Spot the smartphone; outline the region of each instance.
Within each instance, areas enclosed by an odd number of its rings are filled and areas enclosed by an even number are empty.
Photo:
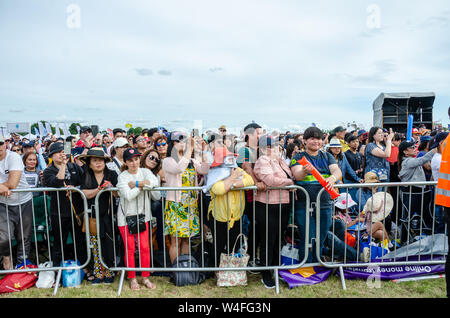
[[[66,155],[70,155],[71,153],[72,145],[70,144],[73,144],[69,141],[66,141],[64,144],[64,152]]]
[[[98,125],[92,125],[91,127],[93,136],[95,137],[99,133],[99,129]]]

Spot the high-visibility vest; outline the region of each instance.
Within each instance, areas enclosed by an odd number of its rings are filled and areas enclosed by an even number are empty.
[[[442,158],[439,171],[438,182],[436,192],[436,199],[435,204],[441,206],[450,207],[450,133],[444,142],[442,146]]]

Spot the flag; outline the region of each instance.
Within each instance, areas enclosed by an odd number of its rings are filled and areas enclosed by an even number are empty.
[[[80,135],[80,126],[77,125],[76,127],[77,131],[77,134]]]
[[[45,122],[45,129],[47,130],[47,134],[52,134],[52,130],[50,124],[47,122]]]
[[[133,127],[132,124],[125,124],[125,128],[129,128],[128,129]]]
[[[68,128],[66,123],[63,123],[63,127],[61,128],[63,128],[64,136],[67,137],[71,135],[71,134]]]
[[[108,127],[107,131],[110,137],[113,138],[114,137],[113,133],[113,130],[109,128]]]
[[[38,137],[40,137],[40,133],[37,127],[34,127],[34,134]]]
[[[42,122],[39,121],[38,123],[39,131],[40,136],[43,137],[46,135],[47,135],[47,133],[42,123]]]
[[[57,122],[55,125],[55,135],[56,137],[60,137],[61,136],[60,133],[59,125]]]

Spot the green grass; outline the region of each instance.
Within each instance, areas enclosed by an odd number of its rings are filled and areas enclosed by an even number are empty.
[[[149,290],[142,286],[140,291],[132,291],[129,287],[129,281],[125,280],[121,295],[117,296],[119,284],[119,276],[112,285],[105,285],[93,286],[85,280],[79,288],[59,288],[57,294],[53,296],[53,289],[39,289],[35,287],[19,292],[0,295],[0,299],[7,298],[126,298],[234,298],[238,299],[253,298],[372,298],[446,298],[445,278],[397,283],[382,280],[380,288],[369,288],[365,280],[346,280],[347,289],[343,291],[340,279],[334,275],[330,276],[325,282],[310,286],[302,286],[289,289],[286,283],[280,281],[280,293],[276,294],[275,289],[267,289],[261,284],[260,275],[248,274],[248,286],[230,287],[216,287],[216,279],[208,279],[200,285],[194,286],[177,287],[170,283],[168,277],[150,277],[157,286],[156,290]]]

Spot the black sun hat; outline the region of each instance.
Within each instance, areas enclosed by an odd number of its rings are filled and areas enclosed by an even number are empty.
[[[102,148],[95,147],[88,150],[88,152],[84,155],[79,156],[78,158],[81,162],[86,163],[86,159],[95,157],[96,158],[100,158],[105,160],[105,162],[110,162],[111,160],[111,158],[105,155],[105,153]]]

